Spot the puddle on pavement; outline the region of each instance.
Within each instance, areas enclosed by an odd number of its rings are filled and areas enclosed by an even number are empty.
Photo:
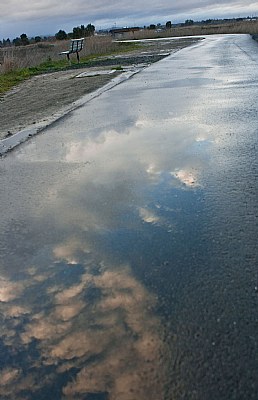
[[[198,123],[195,113],[191,119],[165,111],[165,100],[160,99],[160,103],[153,112],[147,112],[139,100],[139,115],[134,119],[127,106],[127,114],[123,116],[119,107],[113,110],[113,119],[107,121],[99,108],[92,103],[85,122],[84,109],[78,110],[71,117],[59,122],[44,135],[39,136],[1,160],[1,185],[6,189],[1,195],[1,207],[6,211],[1,217],[1,266],[0,287],[1,329],[0,352],[1,356],[0,397],[6,400],[62,399],[77,400],[139,400],[206,399],[252,398],[257,366],[257,308],[256,233],[252,217],[257,214],[256,192],[251,171],[255,165],[245,160],[246,152],[255,161],[255,149],[245,146],[248,135],[251,144],[255,139],[245,132],[241,154],[221,129],[213,136],[208,125]],[[97,127],[94,118],[97,111],[99,116]]]
[[[140,119],[124,131],[101,130],[93,136],[82,137],[82,133],[73,134],[69,143],[56,147],[46,143],[44,135],[32,141],[3,161],[3,174],[11,166],[13,177],[18,176],[14,191],[6,192],[5,203],[10,213],[4,223],[5,237],[1,242],[2,254],[2,271],[0,279],[1,323],[1,362],[0,395],[6,399],[38,399],[53,398],[82,400],[107,399],[111,400],[162,399],[181,398],[187,391],[192,399],[207,393],[209,379],[214,390],[212,377],[220,375],[218,367],[225,356],[228,364],[223,371],[229,373],[239,354],[238,324],[242,323],[233,311],[234,290],[240,290],[232,276],[240,272],[238,249],[232,248],[228,255],[221,234],[225,229],[222,224],[223,215],[214,220],[218,212],[206,207],[210,202],[218,205],[222,200],[208,200],[204,175],[208,148],[212,146],[202,126],[197,130],[168,120],[161,123]],[[229,269],[226,273],[220,269],[221,254],[228,259]],[[196,388],[196,374],[203,373],[208,370],[207,379],[199,378]],[[209,229],[214,233],[218,228],[218,235],[211,243]],[[18,198],[14,196],[21,184],[24,189]],[[225,287],[232,288],[232,293],[224,294]],[[227,348],[231,349],[230,356],[225,353]],[[194,365],[199,360],[197,373]],[[207,365],[207,357],[213,359]],[[157,130],[160,134],[157,143]]]
[[[41,151],[34,145],[45,138],[44,134],[16,151],[13,172],[19,174],[16,190],[22,180],[27,192],[20,195],[28,200],[21,206],[13,194],[6,194],[6,202],[12,197],[14,203],[10,211],[13,219],[6,221],[6,236],[2,246],[8,263],[3,265],[0,283],[0,297],[2,313],[1,342],[2,361],[0,393],[4,398],[30,399],[51,397],[69,399],[150,399],[165,398],[168,379],[168,345],[165,340],[166,324],[158,310],[160,293],[156,283],[157,271],[174,268],[173,242],[180,232],[180,222],[185,207],[192,207],[201,189],[199,178],[201,161],[194,162],[190,155],[182,163],[175,153],[171,158],[171,148],[180,146],[178,139],[171,134],[171,122],[153,124],[139,119],[124,133],[113,129],[101,131],[93,137],[81,138],[80,134],[73,136],[73,140],[59,148],[39,144]],[[196,142],[193,132],[182,130],[187,146],[194,146]],[[161,150],[157,151],[156,129],[162,130]],[[11,156],[2,161],[12,162]]]

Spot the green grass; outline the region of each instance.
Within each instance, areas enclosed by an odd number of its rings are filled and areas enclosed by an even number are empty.
[[[31,77],[44,73],[53,72],[69,69],[75,68],[86,67],[91,64],[93,60],[97,63],[97,59],[101,57],[113,55],[120,53],[124,53],[138,49],[141,47],[137,44],[131,43],[116,43],[116,49],[111,52],[108,52],[104,54],[94,54],[84,57],[82,57],[79,64],[77,63],[76,58],[71,60],[71,64],[70,65],[65,57],[60,60],[56,61],[49,59],[35,67],[31,67],[18,69],[8,72],[0,74],[0,95],[2,95],[16,85]]]
[[[138,49],[142,47],[143,46],[138,43],[128,42],[117,42],[116,44],[118,48],[118,50],[116,51],[121,52],[119,51],[123,52],[132,51]]]
[[[120,64],[119,66],[111,68],[113,69],[111,70],[122,71],[123,69],[123,68]]]
[[[66,59],[63,58],[63,59],[56,61],[57,60],[54,61],[50,59],[42,63],[37,66],[28,68],[29,72],[35,75],[36,74],[44,73],[50,71],[57,70],[61,70],[67,67],[67,63]]]
[[[0,74],[0,94],[2,94],[6,92],[14,86],[18,84],[31,76],[28,70],[29,69],[21,69],[23,70],[14,71],[3,74]]]
[[[14,86],[33,76],[51,71],[64,69],[67,65],[67,61],[66,63],[64,59],[60,61],[47,61],[43,63],[36,67],[23,68],[0,74],[0,95],[5,93],[9,90]]]

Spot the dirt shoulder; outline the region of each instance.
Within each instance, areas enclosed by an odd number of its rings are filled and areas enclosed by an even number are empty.
[[[123,69],[129,66],[143,64],[147,65],[157,61],[169,54],[194,43],[197,39],[191,39],[180,39],[157,41],[147,41],[142,48],[131,53],[96,59],[89,65],[63,71],[49,73],[33,77],[19,85],[0,98],[0,140],[11,136],[25,128],[31,125],[44,122],[61,110],[70,105],[81,97],[98,89],[106,84],[119,74],[123,73]],[[113,70],[119,66],[123,68],[119,70]]]
[[[104,85],[113,78],[115,74],[109,75],[100,75],[80,78],[76,78],[80,73],[87,72],[87,69],[79,69],[75,71],[65,71],[57,72],[36,76],[24,82],[8,93],[0,100],[0,118],[1,122],[0,131],[0,139],[12,135],[28,126],[48,119],[50,117],[66,106],[72,103],[82,96],[95,90]]]

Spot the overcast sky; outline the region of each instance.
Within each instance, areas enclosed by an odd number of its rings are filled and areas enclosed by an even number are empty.
[[[115,26],[137,26],[147,25],[151,23],[165,23],[170,20],[173,22],[182,22],[188,19],[199,20],[211,18],[221,18],[249,16],[258,16],[258,2],[246,0],[218,0],[215,2],[212,0],[140,0],[112,0],[110,1],[104,0],[9,0],[0,0],[0,39],[9,37],[11,39],[25,32],[29,36],[55,34],[60,29],[70,32],[74,26],[91,23],[98,29]]]

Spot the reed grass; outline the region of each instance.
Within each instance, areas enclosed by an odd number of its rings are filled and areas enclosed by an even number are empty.
[[[258,20],[248,21],[236,21],[228,23],[223,23],[203,25],[197,25],[199,24],[189,26],[173,27],[169,29],[163,31],[157,32],[154,30],[150,30],[146,29],[127,34],[126,39],[139,39],[175,37],[203,35],[220,34],[252,34],[250,35],[258,34]]]
[[[0,94],[4,93],[20,82],[37,74],[60,70],[72,67],[77,65],[76,57],[71,56],[71,65],[69,64],[65,55],[60,55],[60,52],[69,49],[69,41],[55,41],[57,42],[40,43],[32,45],[0,49]],[[94,58],[104,55],[114,54],[119,52],[126,52],[136,48],[137,44],[119,43],[113,41],[111,37],[96,37],[86,38],[86,42],[84,47],[80,54],[81,65],[86,65]]]

